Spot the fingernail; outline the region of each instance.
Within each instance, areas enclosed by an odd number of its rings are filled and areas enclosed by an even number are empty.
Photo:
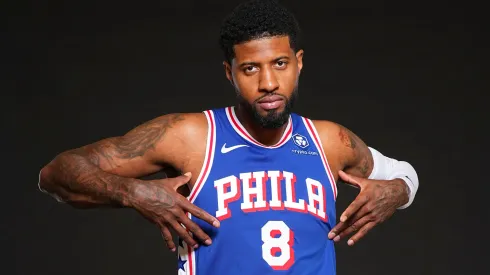
[[[219,227],[220,226],[220,222],[216,220],[213,222],[213,226],[215,227]]]
[[[335,233],[331,232],[328,234],[328,238],[331,239],[335,237],[337,235]]]
[[[197,244],[196,244],[192,247],[195,249],[197,249],[199,245]]]
[[[341,216],[340,220],[341,222],[345,222],[347,218],[347,217],[343,215],[344,216]]]
[[[211,239],[207,239],[204,243],[207,245],[211,245],[212,242]]]
[[[340,240],[340,236],[336,236],[334,239],[334,242],[338,242]]]
[[[351,246],[354,244],[354,241],[350,239],[350,241],[349,239],[347,243],[350,247]]]
[[[176,248],[172,248],[171,251],[174,252],[176,251]]]
[[[190,177],[192,175],[190,174],[192,173],[188,172],[183,175]]]

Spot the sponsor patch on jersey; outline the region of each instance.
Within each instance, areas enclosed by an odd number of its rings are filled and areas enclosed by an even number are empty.
[[[305,136],[295,133],[291,138],[294,144],[300,148],[302,149],[293,149],[292,152],[296,154],[303,155],[310,155],[317,156],[319,152],[307,150],[306,148],[309,147],[310,144],[307,138]]]

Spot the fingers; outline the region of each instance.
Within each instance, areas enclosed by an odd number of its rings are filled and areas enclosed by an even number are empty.
[[[210,246],[212,242],[210,237],[195,223],[188,218],[185,214],[179,218],[180,223],[184,225],[186,229],[193,233],[193,236],[197,239],[201,241],[205,244]]]
[[[173,220],[168,222],[176,232],[178,236],[182,238],[187,244],[195,249],[199,246],[198,245],[197,243],[186,229],[180,223],[175,220]]]
[[[345,222],[353,215],[370,200],[368,196],[361,193],[356,197],[356,198],[346,209],[342,214],[340,218],[340,222]]]
[[[376,226],[377,223],[375,222],[369,222],[363,226],[356,234],[349,239],[347,243],[349,246],[353,246],[356,243],[368,233],[372,228]]]
[[[168,227],[164,225],[160,225],[161,232],[162,236],[166,243],[168,248],[173,252],[177,251],[174,243],[173,240],[171,233],[168,228]]]
[[[171,213],[174,217],[170,219],[169,218],[165,218],[167,225],[171,226],[180,237],[191,247],[196,248],[199,246],[196,239],[201,241],[207,245],[211,245],[212,242],[210,237],[195,223],[189,219],[185,213],[181,210],[177,210]],[[175,245],[173,241],[172,236],[167,226],[164,225],[159,227],[161,227],[162,235],[168,246],[172,251],[175,251]]]
[[[341,221],[329,232],[328,237],[329,239],[333,239],[338,242],[339,238],[338,235],[342,234],[350,226],[365,216],[370,214],[371,210],[367,205],[368,199],[365,198],[365,196],[358,196],[344,212],[341,217]]]
[[[343,231],[339,232],[337,236],[334,239],[335,242],[337,242],[351,234],[359,230],[364,227],[363,226],[372,221],[371,217],[368,215],[362,217],[356,221],[353,222],[347,227]]]
[[[340,238],[339,235],[340,235],[353,224],[363,217],[359,211],[351,217],[346,221],[344,222],[339,222],[329,233],[327,238],[332,239],[337,242]]]
[[[192,214],[193,216],[202,220],[219,229],[220,225],[220,224],[219,220],[205,211],[191,203],[186,200],[182,200],[181,203],[182,208]]]
[[[189,218],[183,210],[179,209],[173,209],[175,210],[171,211],[175,218],[171,220],[177,220],[181,228],[183,224],[184,225],[186,230],[190,231],[193,235],[193,240],[194,238],[198,240],[199,240],[204,243],[204,244],[209,245],[212,243],[211,239],[198,225]],[[189,235],[189,233],[186,234]]]

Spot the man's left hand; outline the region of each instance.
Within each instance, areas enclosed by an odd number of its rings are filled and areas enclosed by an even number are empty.
[[[408,190],[405,183],[402,179],[386,180],[373,180],[356,177],[339,170],[339,175],[342,180],[349,184],[358,186],[361,190],[356,198],[341,215],[339,223],[332,229],[328,235],[329,239],[333,239],[336,243],[350,234],[355,233],[347,242],[351,247],[362,238],[374,227],[391,217],[397,208],[408,202]]]

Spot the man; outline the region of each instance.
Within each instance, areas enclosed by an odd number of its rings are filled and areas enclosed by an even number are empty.
[[[353,245],[377,224],[390,217],[397,208],[405,208],[412,202],[418,187],[417,175],[409,163],[385,157],[374,149],[367,147],[359,137],[340,125],[332,122],[305,118],[291,112],[297,93],[299,76],[303,66],[303,51],[298,46],[299,28],[293,16],[275,1],[249,1],[237,7],[223,22],[220,41],[225,57],[224,65],[226,76],[236,91],[238,100],[237,106],[208,110],[201,113],[167,114],[140,125],[123,136],[110,138],[60,154],[41,170],[39,187],[62,201],[78,207],[112,206],[133,208],[159,227],[169,248],[176,251],[169,228],[179,235],[179,272],[185,274],[273,274],[280,270],[286,274],[336,274],[334,243],[355,232],[347,244]],[[359,196],[344,212],[337,224],[335,204],[337,193],[335,182],[339,179],[362,188]],[[145,181],[137,179],[169,167],[186,174],[175,178]],[[187,198],[179,194],[186,183],[190,191]]]

